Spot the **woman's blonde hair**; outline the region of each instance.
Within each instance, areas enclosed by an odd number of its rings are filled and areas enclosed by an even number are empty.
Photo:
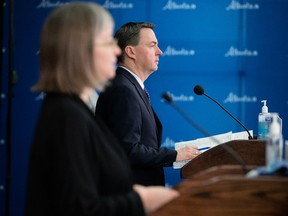
[[[97,88],[97,84],[101,86],[99,75],[94,69],[93,52],[93,47],[95,38],[103,29],[107,24],[109,25],[114,24],[113,19],[110,13],[100,6],[94,3],[82,2],[70,3],[58,8],[49,15],[44,24],[41,35],[40,50],[40,77],[38,83],[32,87],[32,91],[58,92],[78,94],[82,91],[84,87],[88,87]]]

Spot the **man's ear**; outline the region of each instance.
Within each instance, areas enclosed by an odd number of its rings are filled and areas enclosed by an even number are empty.
[[[126,46],[125,48],[125,52],[128,57],[132,59],[135,59],[135,50],[133,46]]]

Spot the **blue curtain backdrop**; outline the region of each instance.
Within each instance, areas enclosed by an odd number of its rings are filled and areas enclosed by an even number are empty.
[[[288,93],[287,89],[288,75],[288,0],[144,0],[102,0],[97,2],[110,11],[115,19],[116,29],[128,21],[148,21],[156,24],[155,30],[163,55],[160,59],[159,69],[149,77],[145,84],[151,95],[152,103],[164,126],[163,146],[173,148],[175,142],[199,138],[205,136],[189,124],[171,107],[160,99],[163,92],[169,92],[177,104],[195,121],[213,135],[230,131],[235,132],[243,130],[237,123],[211,101],[203,96],[198,96],[193,93],[193,87],[199,83],[205,88],[205,92],[216,99],[241,121],[247,128],[252,130],[256,135],[258,128],[257,124],[258,116],[262,106],[261,100],[266,99],[270,112],[278,112],[283,120],[283,131],[284,139],[288,139],[287,119],[288,109]],[[29,88],[37,81],[39,69],[38,63],[39,35],[44,19],[54,8],[73,1],[57,0],[16,0],[12,1],[4,0],[3,9],[2,57],[0,87],[1,87],[0,110],[0,215],[4,215],[5,210],[14,216],[22,216],[23,214],[28,155],[36,118],[44,95],[32,93]],[[181,181],[178,170],[166,168],[167,185],[172,186]],[[9,85],[11,76],[14,81],[13,86]]]

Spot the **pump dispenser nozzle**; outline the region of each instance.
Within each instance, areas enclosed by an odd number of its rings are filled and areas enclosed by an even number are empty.
[[[262,108],[262,113],[268,113],[268,107],[266,105],[267,100],[263,100],[260,102],[264,104]]]

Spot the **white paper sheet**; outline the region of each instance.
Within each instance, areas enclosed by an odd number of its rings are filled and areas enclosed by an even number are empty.
[[[176,142],[175,145],[175,150],[182,148],[186,146],[193,146],[198,147],[198,149],[202,152],[203,152],[220,144],[233,140],[248,140],[248,138],[247,131],[232,133],[232,131],[229,132],[209,137],[201,138],[193,140],[188,141]],[[173,164],[173,168],[176,169],[182,168],[185,164],[189,162],[191,160],[185,160],[187,161],[175,162]],[[253,136],[253,132],[252,130],[248,131],[250,132],[251,136]]]

